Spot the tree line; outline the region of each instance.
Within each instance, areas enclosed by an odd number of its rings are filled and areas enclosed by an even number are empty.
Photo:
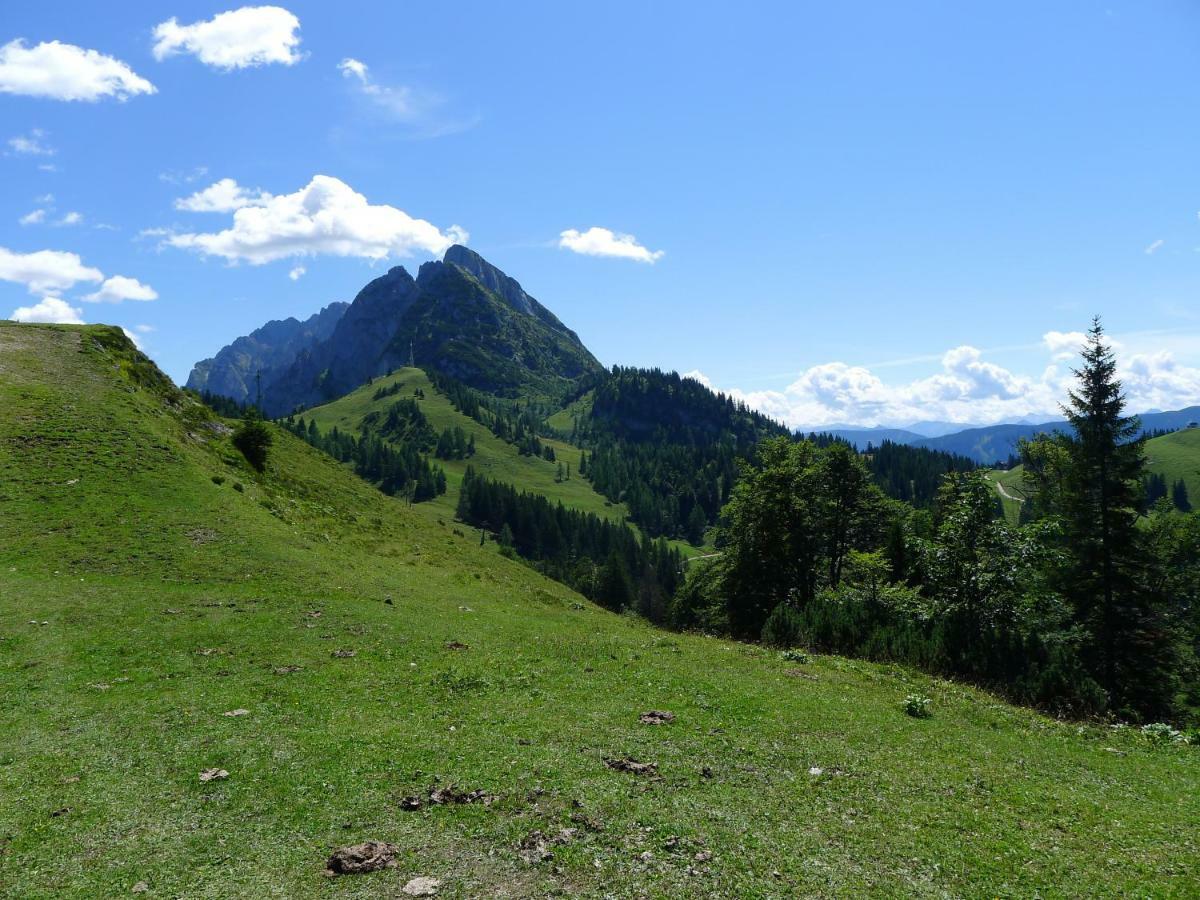
[[[495,533],[503,551],[527,560],[546,575],[564,583],[598,603],[614,611],[634,609],[653,621],[665,621],[667,602],[681,581],[682,556],[663,539],[640,538],[628,525],[563,506],[537,494],[517,490],[514,486],[483,477],[468,465],[462,484],[456,515],[463,522]]]
[[[677,627],[706,629],[745,638],[907,663],[997,688],[1017,700],[1075,714],[1108,713],[1135,720],[1185,720],[1200,708],[1200,514],[1181,515],[1164,499],[1147,512],[1143,502],[1144,453],[1136,419],[1127,417],[1113,357],[1096,320],[1065,410],[1070,430],[1023,443],[1028,511],[1022,524],[1010,527],[998,513],[995,490],[978,471],[948,471],[929,510],[888,499],[872,476],[868,461],[842,444],[772,438],[760,444],[754,463],[747,464],[722,514],[717,540],[723,555],[692,572],[671,603],[668,620]]]

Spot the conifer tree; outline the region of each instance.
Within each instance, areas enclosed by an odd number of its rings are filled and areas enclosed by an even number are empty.
[[[1124,417],[1125,399],[1111,346],[1105,342],[1102,324],[1097,316],[1088,334],[1081,367],[1075,371],[1077,386],[1063,410],[1074,433],[1064,444],[1069,458],[1060,500],[1069,564],[1062,588],[1075,606],[1076,620],[1086,628],[1089,638],[1084,657],[1094,676],[1110,695],[1110,702],[1119,713],[1143,711],[1155,716],[1170,704],[1171,680],[1168,661],[1161,656],[1171,642],[1152,592],[1143,589],[1137,520],[1143,501],[1144,452],[1137,417]]]

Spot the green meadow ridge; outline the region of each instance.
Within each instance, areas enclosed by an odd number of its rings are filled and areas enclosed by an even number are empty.
[[[232,447],[227,424],[174,388],[115,328],[1,324],[0,329],[0,691],[0,894],[16,897],[123,896],[144,881],[150,896],[395,896],[411,877],[440,878],[440,897],[610,896],[1193,895],[1200,891],[1200,757],[1190,747],[1150,742],[1133,729],[1055,721],[976,690],[905,669],[826,656],[784,658],[756,646],[658,631],[636,619],[606,612],[457,528],[438,501],[407,507],[277,426],[266,470],[256,475]],[[362,876],[324,877],[331,851],[367,839],[394,845],[394,867]],[[910,693],[932,699],[930,719],[904,714]],[[443,799],[483,790],[490,802],[431,802],[430,790]],[[654,708],[675,714],[666,725],[643,724],[638,717]]]

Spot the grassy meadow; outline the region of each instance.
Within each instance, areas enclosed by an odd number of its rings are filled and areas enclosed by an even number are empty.
[[[453,498],[406,508],[279,428],[265,473],[253,473],[230,444],[227,425],[174,389],[114,328],[0,324],[0,751],[0,896],[27,898],[125,896],[143,882],[150,897],[395,897],[414,875],[441,879],[440,897],[1196,896],[1200,890],[1200,755],[1195,748],[1152,744],[1132,729],[1057,721],[1001,702],[987,693],[904,669],[829,657],[790,661],[756,646],[658,631],[633,618],[609,614],[498,552],[452,521]],[[331,850],[371,838],[398,846],[397,868],[359,876],[324,877]],[[545,467],[544,491],[582,491],[585,481],[554,484],[552,463],[502,457],[475,425],[480,465]],[[400,800],[445,785],[484,790],[493,802],[405,807]],[[316,413],[322,428],[361,416],[376,384]],[[453,421],[428,387],[423,407],[437,430]],[[930,719],[904,714],[908,693],[932,698]],[[652,775],[613,770],[606,759],[655,763]],[[638,715],[653,708],[675,713],[669,725],[642,725]],[[201,783],[198,773],[213,767],[229,777]],[[593,493],[579,502],[616,515]]]

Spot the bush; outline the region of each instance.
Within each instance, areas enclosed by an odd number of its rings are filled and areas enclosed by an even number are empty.
[[[251,415],[241,421],[232,438],[234,446],[239,450],[254,469],[260,472],[264,470],[272,440],[272,436],[264,421]]]
[[[768,617],[762,629],[762,641],[771,646],[786,648],[794,647],[801,642],[803,623],[803,618],[800,612],[788,603],[784,602],[777,605]]]
[[[244,492],[244,485],[240,482],[235,482],[232,486],[235,491],[240,492]]]
[[[917,718],[927,718],[931,716],[931,710],[932,702],[931,698],[917,694],[910,694],[906,697],[905,704],[905,712],[910,716]]]
[[[1156,744],[1165,744],[1184,743],[1188,740],[1181,732],[1165,723],[1152,723],[1142,726],[1141,733],[1149,741]]]
[[[214,484],[219,486],[224,484],[226,480],[225,476],[219,475],[214,475],[211,479]]]
[[[804,651],[797,649],[789,649],[781,652],[780,656],[782,660],[789,662],[804,664],[809,662],[809,657]]]

